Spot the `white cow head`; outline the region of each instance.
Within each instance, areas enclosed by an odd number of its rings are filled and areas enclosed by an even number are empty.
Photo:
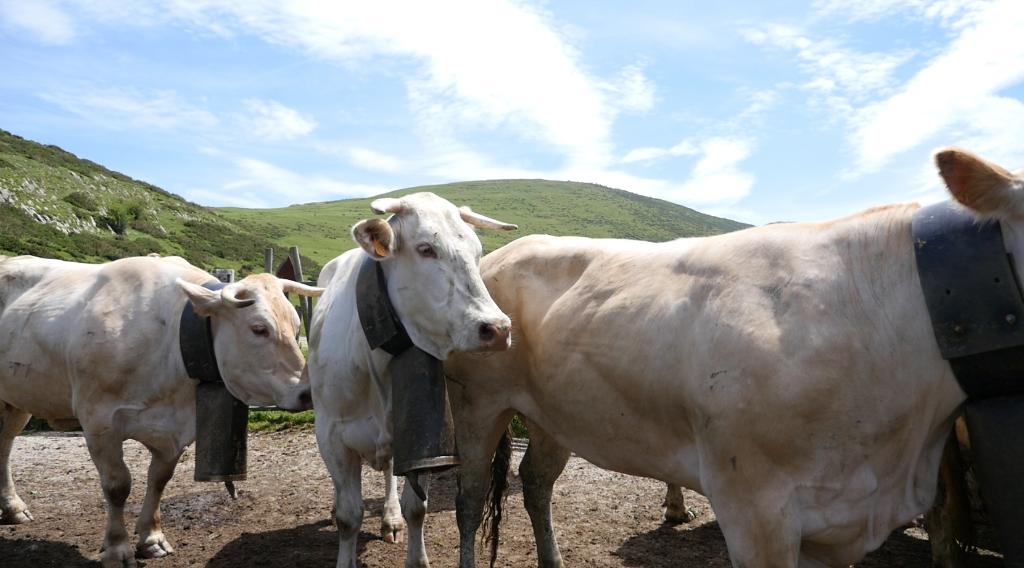
[[[304,410],[312,407],[308,377],[302,376],[305,362],[297,343],[300,322],[295,309],[288,301],[285,291],[307,296],[319,296],[324,290],[265,274],[255,274],[215,292],[178,278],[177,284],[184,290],[198,315],[211,317],[214,345],[218,366],[226,386],[235,397],[251,405],[276,405],[289,410]]]
[[[393,213],[389,220],[371,219],[361,221],[352,228],[353,238],[371,258],[381,263],[388,282],[388,293],[398,315],[416,346],[443,361],[452,351],[500,351],[510,346],[510,320],[494,303],[482,281],[478,267],[483,247],[471,226],[512,231],[516,226],[482,216],[465,207],[457,208],[449,202],[431,193],[418,193],[399,198],[384,198],[373,201],[370,208],[377,213]]]

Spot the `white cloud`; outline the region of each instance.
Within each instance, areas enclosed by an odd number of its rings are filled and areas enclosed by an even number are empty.
[[[769,24],[757,28],[745,30],[744,35],[749,42],[795,51],[804,71],[813,77],[804,87],[827,95],[841,89],[844,97],[859,99],[877,95],[879,91],[884,91],[892,87],[894,71],[908,61],[914,55],[909,52],[885,53],[863,53],[845,48],[834,40],[812,40],[799,30],[790,26],[775,24]]]
[[[700,152],[697,146],[690,140],[684,140],[679,143],[669,148],[650,147],[643,147],[634,149],[627,153],[620,161],[622,163],[649,162],[666,157],[676,157],[688,155],[694,155]]]
[[[851,21],[874,20],[882,17],[900,14],[911,14],[937,20],[946,25],[956,26],[972,14],[983,8],[990,0],[816,0],[813,4],[816,14],[824,16],[844,16]]]
[[[626,111],[645,112],[653,108],[655,99],[655,85],[644,75],[644,65],[639,63],[625,67],[620,73],[616,81],[607,87],[612,95],[618,108]]]
[[[611,158],[610,126],[620,107],[610,100],[603,81],[588,75],[578,63],[579,55],[542,10],[514,0],[459,0],[441,3],[406,1],[355,2],[255,0],[241,4],[224,0],[153,0],[146,9],[136,7],[126,14],[142,13],[147,24],[155,17],[163,17],[201,30],[224,34],[253,34],[269,42],[290,46],[326,60],[362,64],[376,56],[403,57],[418,64],[420,71],[407,77],[414,112],[429,128],[445,128],[453,137],[477,129],[508,128],[528,139],[539,140],[562,154],[568,164],[589,165],[608,163]],[[631,71],[622,87],[628,89],[627,108],[639,110],[651,104],[652,87],[639,70]],[[109,7],[109,0],[89,0],[102,7]]]
[[[290,140],[307,135],[315,129],[318,124],[312,118],[284,105],[272,100],[249,99],[243,102],[249,114],[241,119],[252,133],[259,137],[269,141]]]
[[[941,133],[948,137],[957,129],[963,129],[978,139],[1019,137],[1019,131],[1012,131],[1007,122],[994,119],[992,107],[984,103],[998,101],[997,92],[1024,80],[1024,42],[1020,42],[1020,30],[1024,28],[1024,6],[1017,0],[1002,0],[991,3],[981,12],[971,16],[971,21],[942,54],[932,60],[891,97],[861,109],[855,118],[851,139],[857,153],[857,166],[859,173],[877,171],[893,156],[917,146]]]
[[[185,191],[187,197],[212,206],[269,207],[282,202],[291,203],[302,203],[373,195],[389,191],[394,188],[376,185],[344,182],[320,175],[304,175],[262,160],[249,157],[235,157],[230,160],[235,169],[233,180],[225,183],[219,188],[195,188]]]
[[[668,190],[668,194],[672,196],[672,200],[683,203],[729,205],[737,203],[749,194],[755,182],[754,175],[739,170],[739,165],[750,156],[753,149],[751,141],[738,138],[713,138],[701,143],[701,157],[694,168],[691,177],[680,186]]]
[[[133,89],[120,89],[79,87],[55,92],[38,94],[41,98],[77,115],[111,129],[138,128],[173,129],[192,129],[199,130],[211,128],[218,124],[218,120],[212,113],[184,102],[175,92],[162,90],[141,91]]]
[[[387,173],[402,173],[422,168],[422,159],[413,161],[407,160],[369,148],[344,143],[330,142],[317,142],[312,145],[313,149],[325,155],[339,158],[352,165],[364,170]]]
[[[19,28],[30,33],[37,40],[45,44],[60,45],[70,43],[75,37],[76,33],[70,17],[53,3],[47,0],[0,0],[0,19],[6,27]]]
[[[847,180],[882,169],[897,155],[925,144],[951,144],[965,142],[980,148],[996,146],[987,140],[999,140],[1013,148],[1019,148],[1019,131],[1012,128],[1019,101],[1000,96],[1001,91],[1024,81],[1024,42],[1019,41],[1019,30],[1024,28],[1024,5],[1018,0],[820,0],[814,5],[818,18],[840,17],[850,21],[871,20],[898,15],[936,24],[946,30],[949,43],[930,59],[921,61],[909,78],[901,82],[895,72],[908,66],[915,54],[908,52],[857,53],[831,40],[814,41],[798,29],[781,25],[765,25],[745,32],[748,41],[794,51],[802,70],[811,77],[802,86],[829,109],[832,118],[847,128],[847,139],[853,151],[854,163],[846,174]]]
[[[406,168],[406,163],[401,159],[366,148],[353,147],[348,149],[348,158],[352,164],[364,169],[389,173],[396,173],[401,171]]]
[[[545,11],[516,0],[457,0],[447,3],[397,2],[350,3],[255,0],[242,5],[224,0],[160,0],[134,2],[126,12],[107,0],[82,0],[98,20],[130,25],[175,24],[204,33],[256,37],[325,60],[369,69],[379,57],[413,64],[414,72],[402,71],[409,103],[423,147],[414,160],[403,159],[357,144],[313,147],[368,170],[390,173],[415,171],[442,180],[541,177],[590,181],[675,201],[728,206],[742,200],[752,188],[755,178],[740,167],[753,148],[746,138],[689,139],[668,148],[637,148],[618,160],[611,139],[612,124],[621,112],[644,112],[654,107],[656,89],[641,63],[630,65],[608,80],[593,76],[581,66],[579,54]],[[392,188],[341,182],[318,175],[304,175],[258,159],[223,156],[235,171],[230,181],[213,188],[196,188],[186,194],[207,203],[249,206],[339,198],[378,193]],[[501,128],[553,151],[563,162],[544,171],[512,163],[498,163],[483,151],[464,142],[467,136]],[[308,135],[317,125],[311,118],[271,101],[247,101],[246,108],[260,119],[258,127],[267,138],[285,139]],[[688,176],[675,180],[653,179],[614,169],[616,164],[638,163],[678,156],[693,156],[695,164]],[[163,124],[180,124],[192,112],[197,123],[217,121],[171,96],[162,100],[173,111]],[[85,116],[103,106],[97,101],[76,105],[69,96],[50,99]],[[132,95],[134,122],[155,122],[156,117]],[[773,103],[774,93],[754,94],[749,116]],[[114,108],[102,108],[105,114],[114,115]]]
[[[675,181],[645,177],[610,169],[592,170],[570,169],[541,175],[550,179],[566,179],[593,182],[667,200],[689,206],[714,206],[721,210],[732,207],[750,194],[755,182],[755,176],[741,169],[742,163],[753,153],[754,143],[746,137],[715,136],[699,141],[686,140],[669,149],[650,148],[641,150],[660,150],[665,157],[673,148],[678,156],[687,155],[699,157],[685,181]]]

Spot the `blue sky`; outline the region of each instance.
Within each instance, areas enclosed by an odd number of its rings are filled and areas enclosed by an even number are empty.
[[[818,0],[807,2],[548,2],[481,0],[446,2],[365,2],[174,0],[0,0],[0,127],[25,137],[52,144],[205,205],[264,207],[368,195],[402,187],[474,179],[537,178],[594,182],[673,201],[696,209],[753,223],[831,218],[885,202],[941,200],[943,191],[929,159],[935,148],[957,144],[1014,170],[1024,163],[1024,3],[1019,0]]]

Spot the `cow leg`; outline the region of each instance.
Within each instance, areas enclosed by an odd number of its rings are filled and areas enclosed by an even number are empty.
[[[172,477],[181,453],[162,451],[151,448],[151,460],[148,472],[146,493],[140,514],[136,524],[136,532],[139,536],[139,541],[136,548],[136,555],[140,558],[157,558],[165,556],[174,552],[173,548],[162,533],[159,505],[165,487]]]
[[[538,565],[542,568],[560,568],[563,564],[552,523],[551,512],[551,501],[554,482],[559,477],[568,461],[571,452],[557,443],[542,430],[532,424],[528,424],[530,439],[528,448],[520,465],[519,472],[523,486],[524,505],[530,517],[537,547]]]
[[[460,568],[475,568],[475,543],[477,531],[482,523],[485,503],[491,478],[491,463],[499,440],[512,416],[511,412],[496,413],[480,412],[485,418],[477,418],[466,413],[468,402],[460,401],[458,394],[461,389],[452,388],[451,393],[461,463],[458,474],[458,494],[456,500],[456,514],[460,537]]]
[[[357,568],[357,544],[364,511],[361,489],[361,471],[362,461],[360,455],[346,446],[341,435],[341,422],[325,418],[316,422],[316,436],[321,455],[330,474],[335,490],[335,501],[334,516],[339,535],[339,546],[336,568]]]
[[[664,518],[667,523],[688,523],[697,517],[694,511],[686,507],[684,496],[680,486],[671,484],[667,484],[666,495],[664,504],[665,508]]]
[[[10,468],[10,457],[14,440],[28,422],[30,414],[12,406],[0,403],[0,524],[20,524],[30,522],[32,518],[25,503],[19,497],[16,492]]]
[[[397,488],[398,480],[393,474],[393,461],[389,460],[384,472],[385,482],[385,499],[381,523],[381,533],[384,540],[390,543],[401,543],[405,539],[406,524],[402,517],[402,507],[399,502],[399,498]]]
[[[401,510],[409,529],[409,539],[405,564],[406,568],[428,568],[429,564],[424,539],[424,524],[427,508],[427,500],[421,500],[412,488],[411,483],[406,480],[401,499]],[[429,495],[430,474],[424,473],[419,475],[419,482],[425,494]]]
[[[98,471],[102,488],[107,504],[107,523],[106,532],[102,547],[101,562],[104,568],[114,568],[135,567],[134,552],[129,541],[124,519],[124,506],[131,489],[131,475],[123,459],[123,440],[110,434],[94,435],[86,431],[86,441],[92,459]]]

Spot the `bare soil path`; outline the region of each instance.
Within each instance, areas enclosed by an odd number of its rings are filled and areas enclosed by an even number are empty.
[[[238,483],[239,498],[232,502],[221,484],[193,482],[193,449],[186,453],[166,491],[162,506],[164,531],[177,552],[170,557],[139,563],[149,568],[329,567],[334,566],[338,538],[329,520],[333,492],[310,429],[249,436],[249,481]],[[662,523],[663,483],[601,470],[574,456],[554,489],[554,519],[566,565],[612,567],[729,566],[725,544],[706,499],[687,490],[687,502],[699,512],[698,520],[674,527]],[[95,567],[105,519],[97,475],[80,435],[46,433],[21,436],[16,440],[12,458],[13,472],[21,497],[27,502],[36,521],[22,526],[0,526],[0,568]],[[450,471],[433,480],[427,532],[429,555],[434,566],[456,566],[458,538],[454,512],[455,476]],[[367,508],[359,544],[361,561],[369,567],[400,567],[404,559],[404,546],[385,543],[378,535],[383,492],[382,475],[364,467],[363,488]],[[532,535],[522,501],[519,480],[513,479],[504,522],[498,565],[516,567],[537,565]],[[930,567],[929,545],[922,530],[909,529],[894,533],[884,546],[860,564],[864,567]],[[134,481],[127,509],[130,528],[141,506],[148,453],[140,444],[127,442],[124,450]],[[1001,560],[990,555],[976,555],[971,565],[977,568],[1001,567]],[[486,554],[482,549],[477,559],[482,567]]]

